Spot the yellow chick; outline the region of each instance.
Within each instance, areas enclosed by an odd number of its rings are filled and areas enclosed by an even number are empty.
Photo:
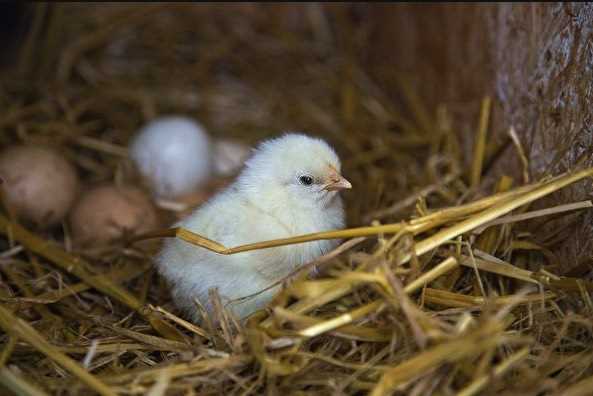
[[[351,188],[351,184],[340,174],[341,164],[334,150],[323,140],[296,133],[289,133],[280,137],[260,143],[246,163],[236,181],[175,226],[184,228],[230,247],[268,240],[343,228],[345,220],[343,205],[338,191]],[[325,240],[239,253],[232,255],[221,255],[177,239],[167,241],[156,259],[157,269],[169,282],[175,303],[196,323],[200,318],[194,299],[198,300],[211,311],[208,289],[216,287],[224,303],[231,302],[227,307],[240,319],[264,307],[278,290],[278,286],[240,302],[236,300],[260,291],[286,276],[299,267],[328,252],[338,244],[337,240]]]

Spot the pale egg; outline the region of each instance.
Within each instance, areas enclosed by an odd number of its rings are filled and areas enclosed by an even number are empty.
[[[180,116],[167,116],[153,120],[141,129],[130,145],[130,157],[139,171],[150,187],[154,195],[159,198],[174,198],[194,191],[209,180],[212,174],[212,146],[211,141],[204,127],[191,118]]]
[[[219,139],[214,142],[214,150],[213,163],[214,171],[217,176],[229,176],[237,173],[242,167],[251,154],[251,148],[247,145],[235,140],[229,139]]]

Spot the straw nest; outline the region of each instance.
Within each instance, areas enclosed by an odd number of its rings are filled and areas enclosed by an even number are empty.
[[[177,316],[164,283],[151,268],[150,259],[157,247],[117,242],[103,249],[73,250],[67,226],[47,232],[26,229],[5,213],[0,216],[1,248],[0,329],[0,383],[17,394],[150,394],[404,394],[408,395],[543,394],[583,395],[592,393],[592,282],[563,275],[564,262],[552,249],[571,235],[566,228],[549,226],[550,222],[577,217],[591,205],[590,201],[534,210],[533,202],[593,175],[593,169],[578,169],[529,181],[528,164],[518,140],[511,131],[516,152],[524,164],[523,178],[485,176],[498,148],[488,145],[490,99],[484,98],[475,125],[475,142],[470,160],[463,158],[459,135],[447,107],[425,108],[405,75],[386,75],[401,82],[401,91],[385,93],[364,70],[365,24],[353,6],[324,10],[314,5],[280,12],[294,17],[278,18],[274,7],[100,6],[88,10],[76,5],[37,6],[33,15],[33,27],[21,47],[14,68],[5,69],[0,93],[2,146],[19,141],[57,144],[76,165],[87,183],[110,181],[133,183],[124,170],[127,141],[144,122],[160,114],[179,113],[199,118],[214,135],[239,137],[248,144],[291,128],[324,136],[342,153],[344,172],[356,188],[346,195],[350,230],[241,247],[221,246],[180,229],[168,232],[224,254],[319,238],[343,238],[342,246],[291,277],[269,307],[242,324],[230,317],[218,300],[216,315],[199,328]],[[176,214],[163,210],[163,215],[169,222]]]

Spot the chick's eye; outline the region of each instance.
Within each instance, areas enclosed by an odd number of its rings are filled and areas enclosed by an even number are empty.
[[[299,177],[299,182],[304,185],[308,186],[312,184],[314,180],[312,176],[308,175],[303,175]]]

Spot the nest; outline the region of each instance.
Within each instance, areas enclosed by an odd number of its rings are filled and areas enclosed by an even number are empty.
[[[488,173],[501,147],[489,145],[491,99],[478,103],[471,157],[466,161],[460,132],[448,107],[426,108],[415,93],[412,77],[383,66],[383,78],[400,81],[399,92],[384,92],[369,73],[365,58],[369,23],[364,20],[364,9],[356,6],[191,6],[187,5],[93,6],[39,4],[33,8],[33,27],[21,45],[13,67],[6,67],[0,91],[2,146],[19,141],[57,144],[79,168],[86,182],[115,181],[132,184],[123,171],[129,138],[147,121],[160,114],[188,114],[201,120],[213,135],[235,137],[249,144],[285,130],[300,130],[323,136],[337,148],[354,189],[345,195],[350,229],[240,247],[215,245],[181,229],[167,232],[223,254],[324,238],[341,238],[341,246],[291,276],[269,307],[239,324],[214,295],[215,314],[198,327],[177,316],[166,286],[150,266],[157,247],[120,242],[98,250],[72,250],[67,226],[47,233],[25,228],[5,213],[0,216],[2,286],[0,290],[0,384],[17,394],[100,395],[253,394],[459,394],[590,394],[593,283],[580,279],[578,266],[569,273],[553,249],[570,237],[570,223],[592,204],[588,201],[537,209],[532,206],[542,198],[593,175],[593,169],[578,169],[530,180],[528,162],[513,130],[507,141],[525,166],[517,179]]]

